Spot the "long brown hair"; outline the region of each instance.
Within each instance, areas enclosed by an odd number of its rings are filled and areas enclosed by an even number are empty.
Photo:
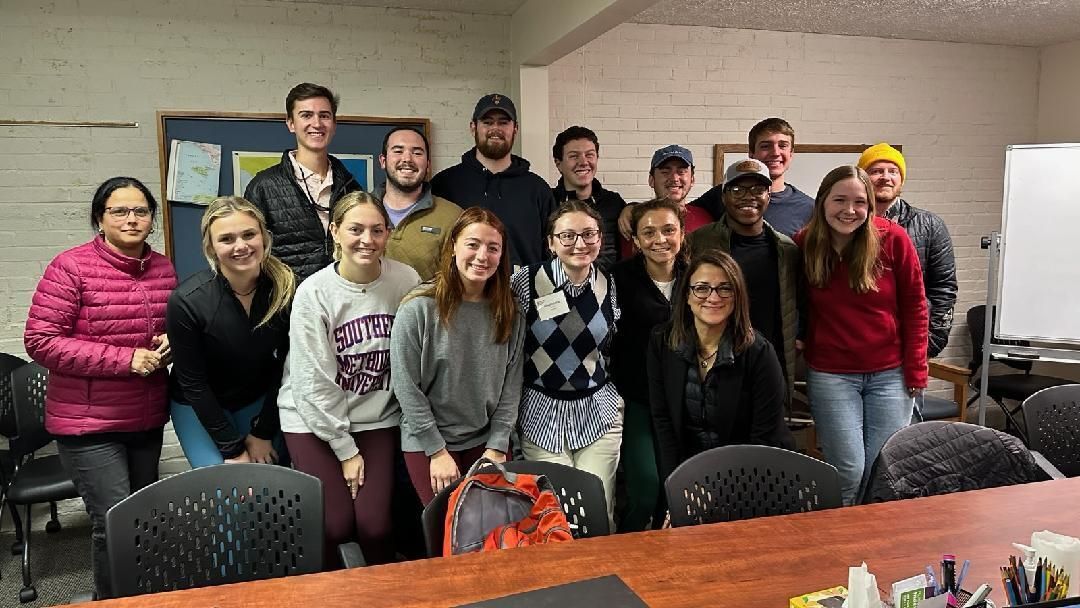
[[[472,224],[481,223],[492,227],[498,232],[502,240],[501,254],[495,274],[487,280],[484,290],[484,297],[488,299],[494,327],[495,342],[501,344],[509,340],[517,308],[511,291],[509,247],[505,226],[491,211],[478,207],[470,207],[460,215],[443,244],[440,256],[439,268],[432,282],[428,282],[428,287],[412,294],[406,300],[419,296],[431,297],[435,300],[441,323],[446,328],[463,300],[464,288],[463,280],[458,270],[454,248],[463,231]]]
[[[873,188],[868,176],[863,170],[853,165],[844,165],[834,169],[825,176],[818,191],[813,214],[806,231],[803,254],[804,268],[808,283],[814,287],[823,288],[829,283],[833,271],[840,262],[842,256],[833,249],[830,227],[825,216],[825,203],[834,186],[842,180],[854,178],[861,182],[865,190],[868,203],[868,213],[866,221],[857,228],[851,240],[845,248],[843,257],[848,260],[849,286],[857,293],[866,293],[877,290],[877,277],[879,273],[878,258],[880,246],[878,232],[874,225],[875,203]]]
[[[712,248],[699,254],[692,258],[686,271],[680,279],[673,295],[672,329],[669,336],[669,347],[673,350],[680,348],[683,343],[690,341],[697,346],[698,337],[694,324],[694,317],[689,305],[691,278],[700,267],[707,264],[720,268],[728,277],[734,292],[732,297],[733,309],[726,331],[731,336],[733,351],[738,354],[753,344],[755,338],[749,315],[750,306],[745,280],[738,264],[728,253]]]
[[[272,235],[267,228],[264,215],[254,204],[240,196],[226,196],[215,199],[205,210],[200,223],[204,255],[211,269],[215,274],[219,272],[218,260],[214,251],[210,228],[215,221],[236,213],[244,213],[255,219],[259,227],[264,245],[263,257],[261,261],[261,272],[268,276],[273,286],[271,296],[270,305],[266,313],[255,328],[263,326],[291,303],[296,287],[295,275],[291,269],[276,257],[271,255]]]

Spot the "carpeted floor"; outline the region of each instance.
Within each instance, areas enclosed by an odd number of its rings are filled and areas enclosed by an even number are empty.
[[[38,600],[25,604],[19,604],[19,593],[22,586],[21,563],[22,555],[11,555],[10,547],[15,539],[9,514],[5,508],[0,535],[0,607],[42,607],[68,604],[74,596],[92,593],[93,586],[90,562],[90,534],[89,521],[84,514],[69,514],[61,517],[62,530],[49,535],[43,530],[49,518],[47,505],[38,505],[33,514],[34,529],[31,542],[30,569],[32,582],[38,593]]]

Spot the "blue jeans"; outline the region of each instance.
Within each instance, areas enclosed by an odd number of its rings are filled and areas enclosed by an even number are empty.
[[[217,445],[202,425],[191,405],[170,401],[171,416],[176,436],[191,467],[198,468],[223,463],[224,459]],[[236,430],[246,435],[250,432],[252,420],[259,414],[264,400],[260,399],[236,411],[223,410],[223,413]],[[273,447],[278,455],[277,463],[287,466],[289,462],[287,451],[282,435],[279,431],[273,440]]]
[[[807,391],[818,437],[825,460],[838,469],[844,506],[855,504],[866,482],[873,464],[886,440],[895,432],[909,424],[913,410],[913,398],[908,395],[901,368],[871,373],[842,374],[822,372],[810,368],[807,373]]]

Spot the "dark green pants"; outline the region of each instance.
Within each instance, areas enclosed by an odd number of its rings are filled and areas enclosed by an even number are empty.
[[[625,406],[623,436],[621,451],[621,461],[624,469],[626,490],[626,501],[620,510],[619,525],[619,532],[631,532],[644,530],[649,526],[650,518],[653,518],[659,502],[660,484],[650,408],[647,402],[627,400]]]

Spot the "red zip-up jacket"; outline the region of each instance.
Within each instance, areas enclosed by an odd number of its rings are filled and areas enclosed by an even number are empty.
[[[911,388],[926,388],[928,378],[927,361],[928,313],[919,258],[912,242],[905,230],[895,222],[874,216],[872,220],[880,235],[878,290],[862,294],[854,293],[849,284],[847,262],[842,260],[834,269],[825,288],[808,287],[809,314],[804,355],[808,366],[818,371],[833,373],[873,373],[902,366],[906,387]],[[794,240],[805,256],[805,229],[796,234]]]

